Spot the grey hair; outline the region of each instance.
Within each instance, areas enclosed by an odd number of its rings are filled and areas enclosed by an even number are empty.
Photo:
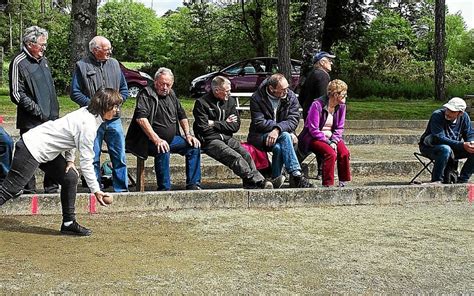
[[[278,73],[271,75],[268,79],[268,85],[274,87],[272,88],[276,88],[280,82],[281,81],[284,79],[286,79],[284,75],[280,73]]]
[[[172,71],[168,68],[164,67],[160,67],[156,72],[154,76],[155,81],[159,76],[164,75],[169,75],[172,79],[174,82],[174,75]]]
[[[211,82],[211,88],[214,92],[217,88],[224,86],[225,85],[229,85],[231,84],[230,80],[223,76],[217,76],[213,78]]]
[[[90,40],[89,45],[89,51],[92,52],[93,52],[93,49],[98,48],[100,47],[98,45],[99,41],[108,41],[110,44],[110,41],[106,38],[102,36],[96,36]]]
[[[32,43],[37,43],[38,39],[41,36],[45,36],[43,37],[48,38],[48,34],[47,30],[37,26],[32,26],[27,28],[26,27],[22,40],[24,45],[31,42]]]
[[[322,63],[327,60],[330,60],[326,57],[324,57],[322,58],[314,64],[314,67],[318,69],[322,68]]]

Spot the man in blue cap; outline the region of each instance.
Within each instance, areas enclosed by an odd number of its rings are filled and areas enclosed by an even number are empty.
[[[332,55],[324,51],[321,51],[314,55],[313,59],[314,69],[310,72],[301,88],[299,96],[299,101],[301,106],[303,110],[303,117],[305,121],[310,107],[313,101],[318,98],[327,94],[327,87],[331,79],[329,73],[332,69],[332,61],[335,57],[335,55]]]
[[[327,87],[331,79],[329,73],[332,69],[332,60],[336,56],[324,51],[320,51],[314,55],[313,59],[314,69],[310,72],[301,88],[299,96],[299,101],[303,111],[303,119],[306,120],[310,108],[314,100],[327,94]],[[318,166],[318,174],[316,179],[321,179],[322,171],[322,160],[317,156]],[[298,156],[300,163],[306,158],[306,155],[302,155],[299,151]]]

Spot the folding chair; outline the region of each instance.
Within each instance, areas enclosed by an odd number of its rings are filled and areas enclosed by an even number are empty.
[[[433,163],[434,161],[428,157],[418,152],[414,152],[414,155],[418,161],[422,164],[423,168],[413,177],[409,183],[412,184],[420,184],[420,182],[415,182],[416,179],[426,170],[431,174],[432,174],[432,170],[430,167]]]

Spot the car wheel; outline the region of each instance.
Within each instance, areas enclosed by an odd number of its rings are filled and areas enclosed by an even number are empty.
[[[134,98],[136,98],[139,92],[143,87],[141,85],[133,84],[129,84],[128,87],[129,97]]]

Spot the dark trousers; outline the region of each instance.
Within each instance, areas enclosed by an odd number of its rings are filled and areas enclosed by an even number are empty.
[[[47,173],[45,173],[43,181],[43,187],[46,191],[46,189],[58,188],[58,183],[54,181],[54,179]],[[34,173],[32,177],[29,181],[28,181],[24,188],[24,189],[29,191],[32,192],[36,191],[36,179]],[[20,136],[27,132],[30,129],[20,129]]]
[[[51,161],[41,164],[37,162],[28,150],[21,138],[16,144],[15,151],[11,168],[0,188],[0,198],[7,200],[19,196],[27,182],[31,179],[38,167],[46,173],[50,175],[53,180],[62,185],[60,193],[63,217],[63,221],[71,221],[75,220],[75,203],[78,179],[78,175],[72,170],[65,174],[66,161],[62,155],[60,155]]]
[[[206,144],[203,149],[208,155],[231,169],[237,175],[245,181],[243,182],[257,183],[262,181],[265,179],[257,169],[254,162],[247,150],[241,145],[239,141],[231,137],[227,142],[227,143],[221,140],[213,140]]]

